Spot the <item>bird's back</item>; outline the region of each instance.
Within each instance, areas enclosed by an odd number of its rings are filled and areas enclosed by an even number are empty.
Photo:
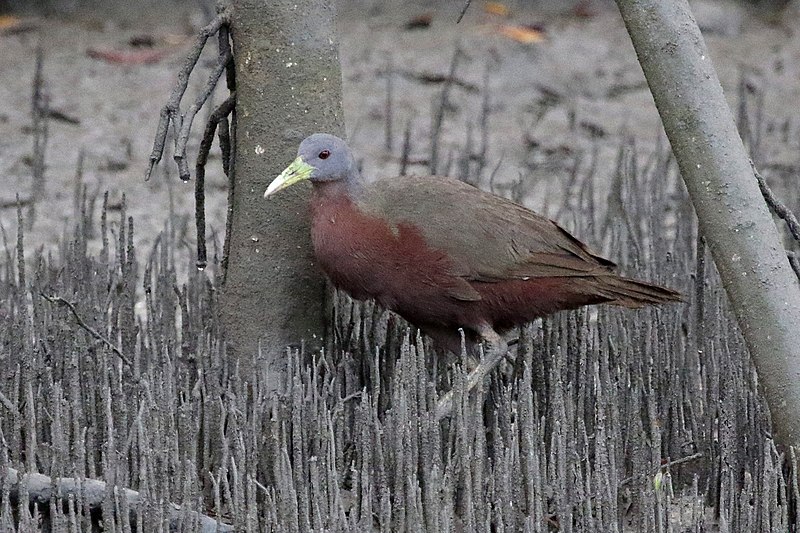
[[[392,224],[407,223],[418,227],[431,246],[444,251],[465,270],[464,275],[472,280],[491,281],[547,276],[566,277],[606,271],[614,267],[614,263],[592,252],[582,243],[552,221],[507,199],[483,191],[453,178],[435,176],[427,177],[408,176],[380,180],[367,186],[359,207]]]

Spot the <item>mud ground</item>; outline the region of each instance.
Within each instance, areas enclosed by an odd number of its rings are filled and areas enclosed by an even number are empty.
[[[444,85],[435,78],[447,76],[456,47],[460,54],[442,128],[442,158],[459,161],[471,134],[474,153],[485,140],[487,148],[480,186],[487,187],[492,172],[496,191],[507,194],[509,184],[524,179],[524,202],[540,210],[561,190],[560,183],[578,154],[597,151],[599,195],[612,173],[619,144],[632,140],[642,153],[650,152],[663,134],[655,108],[625,29],[612,3],[595,0],[576,7],[564,2],[507,1],[508,17],[485,12],[485,2],[475,0],[460,25],[454,23],[463,2],[382,2],[375,0],[351,0],[340,3],[339,30],[347,134],[369,178],[397,172],[404,127],[411,122],[412,159],[427,157],[432,119]],[[81,181],[92,194],[109,190],[112,207],[118,207],[125,194],[129,214],[135,216],[137,243],[145,250],[163,226],[170,210],[187,222],[193,209],[193,184],[181,184],[170,161],[148,183],[143,180],[160,106],[165,102],[195,31],[209,15],[194,4],[177,10],[172,3],[162,11],[149,9],[136,19],[117,20],[100,12],[79,12],[64,16],[25,16],[22,27],[0,31],[0,198],[0,221],[12,239],[16,228],[15,195],[30,196],[33,143],[31,101],[37,43],[42,43],[44,88],[56,117],[49,120],[45,183],[32,228],[27,233],[28,249],[57,242],[72,217],[79,154],[84,154]],[[694,6],[731,105],[738,103],[740,79],[763,100],[764,137],[759,158],[779,167],[796,166],[800,91],[799,11],[792,6],[779,16],[756,14],[739,4],[707,0]],[[118,64],[90,57],[90,50],[130,49],[131,38],[147,36],[165,56],[152,64]],[[226,190],[216,146],[208,168],[208,224],[219,233],[224,226]],[[528,45],[500,35],[502,25],[528,25],[542,32],[542,40]],[[201,88],[215,51],[211,48],[201,71],[191,79],[190,94]],[[408,22],[419,16],[430,16],[428,28],[407,29]],[[392,98],[391,113],[387,112],[387,72],[391,72]],[[189,151],[196,154],[200,134],[197,127]],[[391,149],[387,148],[387,118],[391,115]],[[489,103],[485,129],[481,124],[485,102]],[[194,231],[185,232],[187,247],[193,244]],[[423,173],[421,164],[410,170]]]

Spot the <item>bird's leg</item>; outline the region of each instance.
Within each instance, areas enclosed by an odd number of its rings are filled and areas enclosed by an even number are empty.
[[[488,346],[481,361],[476,368],[471,371],[467,378],[466,388],[465,392],[468,393],[484,380],[503,360],[507,353],[507,344],[497,332],[488,325],[478,330],[478,334],[487,342]],[[436,409],[436,419],[439,421],[446,417],[451,415],[453,410],[453,390],[449,391],[438,401]]]

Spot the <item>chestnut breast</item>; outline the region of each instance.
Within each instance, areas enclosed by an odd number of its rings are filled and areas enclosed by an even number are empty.
[[[471,322],[477,320],[477,307],[472,314],[467,309],[481,297],[466,280],[457,275],[457,269],[445,252],[430,247],[419,228],[409,223],[392,224],[378,216],[365,212],[347,194],[335,194],[334,186],[315,187],[311,205],[313,247],[318,264],[335,285],[357,299],[372,299],[419,325],[438,325],[450,327],[457,325],[472,326]]]

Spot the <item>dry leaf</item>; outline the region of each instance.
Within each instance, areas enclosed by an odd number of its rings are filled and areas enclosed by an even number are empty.
[[[499,27],[499,33],[504,36],[524,44],[532,44],[541,42],[545,40],[545,35],[542,30],[531,26],[509,25],[504,25]]]
[[[597,13],[597,6],[592,3],[591,0],[582,0],[573,7],[572,11],[577,17],[586,18],[594,17]]]
[[[415,16],[407,22],[404,26],[406,30],[425,29],[429,27],[432,21],[432,14],[428,13]]]
[[[16,28],[18,26],[21,24],[21,18],[11,15],[0,15],[0,31],[4,31]]]
[[[131,37],[128,41],[128,45],[134,48],[152,48],[156,45],[156,41],[155,37],[149,34],[139,34]]]
[[[500,2],[486,2],[484,5],[484,12],[491,14],[506,17],[510,15],[510,9],[504,4]]]
[[[19,34],[35,30],[39,28],[39,23],[37,19],[33,18],[29,18],[21,19],[12,15],[0,15],[0,35],[5,36]]]
[[[92,58],[103,60],[110,63],[129,65],[133,65],[154,63],[159,61],[167,54],[167,50],[161,49],[120,50],[91,48],[87,50],[87,55]]]
[[[191,38],[184,34],[180,34],[168,33],[163,35],[161,39],[164,43],[168,45],[173,46],[181,45],[187,42]]]

